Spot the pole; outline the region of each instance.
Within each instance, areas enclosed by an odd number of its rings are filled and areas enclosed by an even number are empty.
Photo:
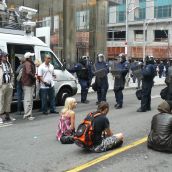
[[[126,10],[125,8],[126,16],[126,36],[125,49],[126,58],[128,59],[128,0],[126,0]]]
[[[143,24],[143,63],[145,61],[146,47],[146,19]]]

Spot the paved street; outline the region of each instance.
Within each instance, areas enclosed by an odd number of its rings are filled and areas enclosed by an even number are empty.
[[[56,141],[55,134],[59,115],[54,115],[44,116],[39,113],[35,113],[36,120],[32,121],[28,121],[22,120],[22,117],[18,117],[14,124],[7,126],[0,126],[0,172],[59,172],[69,170],[77,166],[79,166],[105,154],[110,153],[108,152],[100,154],[90,153],[82,150],[75,145],[62,145]],[[157,105],[161,102],[161,98],[159,97],[159,93],[163,86],[157,86],[153,88],[152,97],[152,111],[144,113],[139,113],[135,111],[139,107],[140,103],[135,96],[135,89],[129,89],[124,91],[124,108],[120,110],[114,109],[114,92],[109,91],[107,100],[110,104],[110,111],[108,115],[111,125],[111,127],[114,133],[123,132],[125,136],[124,147],[146,136],[149,131],[152,116],[157,113]],[[99,171],[104,172],[111,171],[128,172],[130,171],[137,172],[141,171],[146,172],[172,172],[172,166],[171,164],[172,158],[170,154],[160,153],[147,149],[146,143],[144,143],[114,156],[114,157],[94,165],[84,170],[90,172]],[[76,126],[81,121],[88,112],[92,111],[96,108],[95,104],[96,100],[96,94],[90,92],[89,97],[90,102],[88,105],[78,104],[78,108],[76,110]],[[79,102],[80,98],[78,94],[76,97]],[[61,110],[59,106],[57,110]]]

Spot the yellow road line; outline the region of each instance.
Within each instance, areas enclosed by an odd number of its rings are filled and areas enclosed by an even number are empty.
[[[110,151],[112,152],[105,154],[107,155],[100,156],[100,157],[86,163],[76,167],[70,170],[66,171],[67,172],[78,172],[85,169],[98,163],[108,159],[116,155],[128,150],[141,144],[142,144],[147,141],[147,137],[145,137],[128,145],[124,147],[122,147],[113,151]]]

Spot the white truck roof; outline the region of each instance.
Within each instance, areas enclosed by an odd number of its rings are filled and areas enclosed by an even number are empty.
[[[3,41],[7,43],[21,44],[30,45],[44,46],[47,47],[47,44],[46,44],[38,38],[34,36],[31,35],[19,34],[8,33],[7,31],[7,33],[1,32],[1,28],[0,30],[0,39],[1,43]]]

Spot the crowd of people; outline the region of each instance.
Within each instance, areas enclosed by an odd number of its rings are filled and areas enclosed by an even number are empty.
[[[20,63],[16,71],[13,71],[10,63],[8,58],[9,58],[7,53],[0,50],[0,123],[10,122],[10,121],[16,120],[10,116],[11,105],[13,96],[13,87],[16,82],[17,98],[17,114],[20,115],[22,114],[22,106],[24,110],[23,119],[34,120],[35,118],[32,113],[33,105],[33,100],[35,89],[39,90],[36,97],[40,99],[41,103],[41,107],[40,111],[45,115],[49,114],[48,113],[48,101],[50,104],[50,113],[57,113],[55,109],[55,102],[54,79],[55,78],[54,71],[54,66],[50,63],[51,59],[50,55],[46,54],[44,58],[44,62],[41,64],[37,58],[34,62],[33,59],[35,54],[30,52],[26,52],[23,57],[19,57]],[[23,99],[23,105],[21,104]]]
[[[141,106],[137,110],[137,112],[145,112],[151,110],[151,91],[154,83],[153,80],[155,76],[159,73],[159,77],[162,77],[162,66],[161,62],[158,66],[152,56],[146,57],[144,64],[136,61],[128,62],[124,54],[120,55],[112,64],[110,69],[108,63],[106,63],[105,58],[103,54],[98,54],[97,59],[95,63],[91,63],[88,57],[86,56],[81,57],[79,62],[72,68],[68,69],[70,73],[76,73],[81,87],[81,103],[89,103],[87,96],[89,87],[92,87],[95,92],[97,92],[97,109],[89,113],[78,127],[75,126],[75,109],[77,106],[76,98],[69,97],[66,99],[64,107],[61,112],[56,135],[57,140],[64,144],[70,144],[75,143],[79,146],[94,152],[103,152],[122,146],[124,137],[122,133],[114,134],[113,133],[110,128],[110,123],[107,116],[109,109],[109,105],[106,97],[109,85],[108,82],[108,73],[111,72],[114,77],[114,94],[116,101],[115,108],[119,109],[123,108],[123,92],[128,74],[142,83],[141,86]],[[11,65],[8,60],[8,54],[0,50],[0,124],[14,120],[16,120],[10,116],[10,111],[13,94],[13,88],[15,81],[16,83],[18,104],[17,108],[19,116],[21,115],[22,107],[22,98],[24,111],[23,118],[25,119],[32,120],[35,118],[32,113],[33,103],[33,98],[35,87],[39,90],[36,96],[41,102],[41,106],[40,110],[44,115],[48,115],[48,103],[50,106],[50,113],[58,113],[55,109],[55,99],[54,82],[55,76],[54,71],[54,67],[51,63],[51,58],[47,53],[45,56],[42,65],[37,58],[34,62],[33,59],[34,53],[26,52],[24,57],[20,57],[20,64],[16,71],[13,71]],[[167,87],[161,91],[161,96],[164,101],[158,107],[159,114],[155,115],[152,120],[151,130],[148,137],[148,147],[156,150],[163,151],[172,152],[172,138],[171,134],[172,120],[171,112],[172,106],[172,93],[171,89],[172,79],[172,68],[170,62],[166,71],[166,81]],[[95,81],[92,83],[93,76],[95,76]]]

